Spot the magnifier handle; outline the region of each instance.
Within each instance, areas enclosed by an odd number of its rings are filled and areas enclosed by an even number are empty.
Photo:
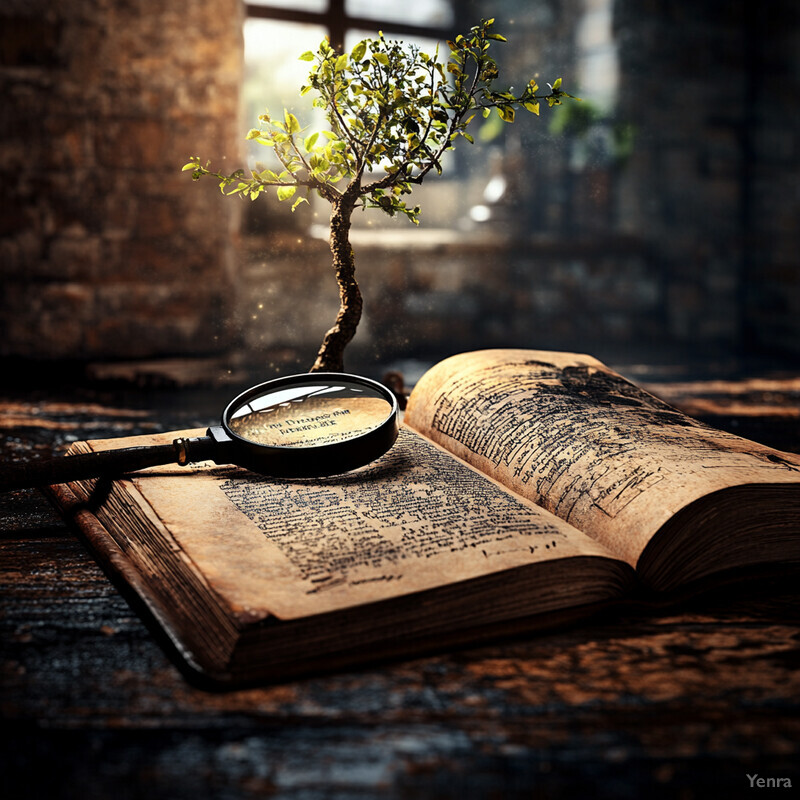
[[[153,466],[178,462],[176,443],[171,444],[132,447],[120,449],[79,454],[33,462],[0,465],[0,491],[31,487],[38,487],[97,477],[111,477]]]

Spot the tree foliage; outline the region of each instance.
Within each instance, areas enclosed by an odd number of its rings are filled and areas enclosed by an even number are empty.
[[[184,166],[195,180],[209,174],[219,179],[222,192],[254,199],[274,186],[279,201],[291,201],[294,210],[314,191],[332,203],[350,190],[355,205],[380,210],[392,216],[399,214],[418,224],[420,207],[407,205],[407,198],[432,170],[442,174],[441,159],[445,151],[453,148],[459,138],[475,142],[468,129],[478,113],[487,118],[493,109],[505,123],[514,122],[518,108],[538,115],[542,101],[551,107],[572,96],[562,90],[560,77],[544,93],[532,78],[519,94],[493,88],[500,72],[489,50],[493,42],[505,42],[505,37],[493,31],[493,18],[448,42],[449,56],[441,63],[437,49],[432,58],[415,46],[385,39],[382,33],[375,39],[363,39],[348,53],[338,54],[325,39],[316,52],[304,52],[299,59],[312,63],[307,84],[301,87],[300,94],[317,93],[312,105],[324,110],[330,128],[311,132],[302,126],[295,115],[286,110],[277,118],[267,111],[259,116],[259,127],[250,130],[246,138],[273,149],[282,169],[237,170],[228,175],[213,171],[196,156]]]

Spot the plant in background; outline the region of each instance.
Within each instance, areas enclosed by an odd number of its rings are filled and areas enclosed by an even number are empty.
[[[564,105],[552,115],[548,131],[557,136],[565,136],[572,141],[573,149],[572,162],[582,166],[588,163],[611,164],[617,167],[623,167],[632,154],[635,137],[634,126],[622,120],[613,118],[592,102],[584,102],[579,105],[573,104]]]
[[[338,53],[324,40],[316,53],[308,51],[299,58],[312,63],[308,82],[300,93],[316,92],[314,106],[324,110],[330,129],[308,132],[288,109],[277,119],[266,112],[259,117],[260,126],[247,134],[247,138],[273,149],[280,165],[277,172],[259,165],[248,175],[241,169],[227,175],[214,171],[195,156],[182,169],[191,170],[193,180],[209,175],[219,179],[222,193],[254,199],[274,187],[279,201],[292,201],[293,211],[314,192],[330,203],[330,249],[340,295],[340,308],[333,326],[327,332],[311,370],[343,371],[344,350],[354,335],[362,314],[362,298],[355,276],[355,259],[349,239],[352,212],[358,207],[378,209],[392,216],[403,215],[417,225],[420,207],[407,205],[407,198],[431,171],[442,174],[441,158],[461,138],[474,142],[467,128],[478,113],[488,118],[493,108],[503,122],[513,122],[518,108],[538,115],[541,101],[552,107],[568,97],[557,78],[544,94],[532,78],[519,94],[493,89],[499,70],[489,51],[492,43],[507,40],[492,30],[494,20],[489,19],[447,43],[450,52],[445,63],[425,53],[416,47],[385,39],[383,35],[359,42],[349,53]]]

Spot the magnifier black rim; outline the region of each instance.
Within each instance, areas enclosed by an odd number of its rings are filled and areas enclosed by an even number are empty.
[[[222,415],[222,427],[237,446],[237,463],[254,471],[277,477],[314,477],[337,474],[369,463],[388,451],[398,435],[398,399],[387,387],[371,379],[347,373],[329,372],[312,372],[279,377],[251,387],[238,395],[227,405]],[[385,419],[369,431],[337,442],[297,446],[260,444],[247,439],[233,431],[229,424],[230,415],[250,399],[298,382],[307,384],[317,382],[347,382],[363,385],[387,401],[390,407]]]

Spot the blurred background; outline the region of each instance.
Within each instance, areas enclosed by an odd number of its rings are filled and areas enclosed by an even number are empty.
[[[194,184],[180,168],[194,154],[229,172],[265,156],[249,151],[243,136],[264,108],[289,107],[304,122],[315,124],[310,97],[297,96],[309,65],[296,59],[327,35],[348,47],[379,30],[433,52],[436,43],[488,16],[509,41],[494,47],[505,86],[563,78],[565,89],[584,99],[537,116],[519,114],[513,125],[475,121],[475,146],[464,142],[413,200],[423,207],[420,227],[373,212],[357,213],[353,239],[366,313],[346,366],[366,374],[399,367],[410,373],[451,353],[477,348],[512,346],[589,352],[614,365],[758,364],[794,367],[800,360],[800,144],[800,35],[797,0],[697,0],[689,4],[654,0],[320,0],[244,3],[239,0],[5,0],[0,7],[0,83],[2,87],[0,256],[4,276],[0,311],[0,354],[12,374],[54,375],[65,369],[102,376],[125,371],[178,372],[212,382],[243,370],[266,376],[308,369],[339,305],[325,237],[327,208],[312,203],[292,213],[271,198],[252,203],[222,197],[213,180]]]

